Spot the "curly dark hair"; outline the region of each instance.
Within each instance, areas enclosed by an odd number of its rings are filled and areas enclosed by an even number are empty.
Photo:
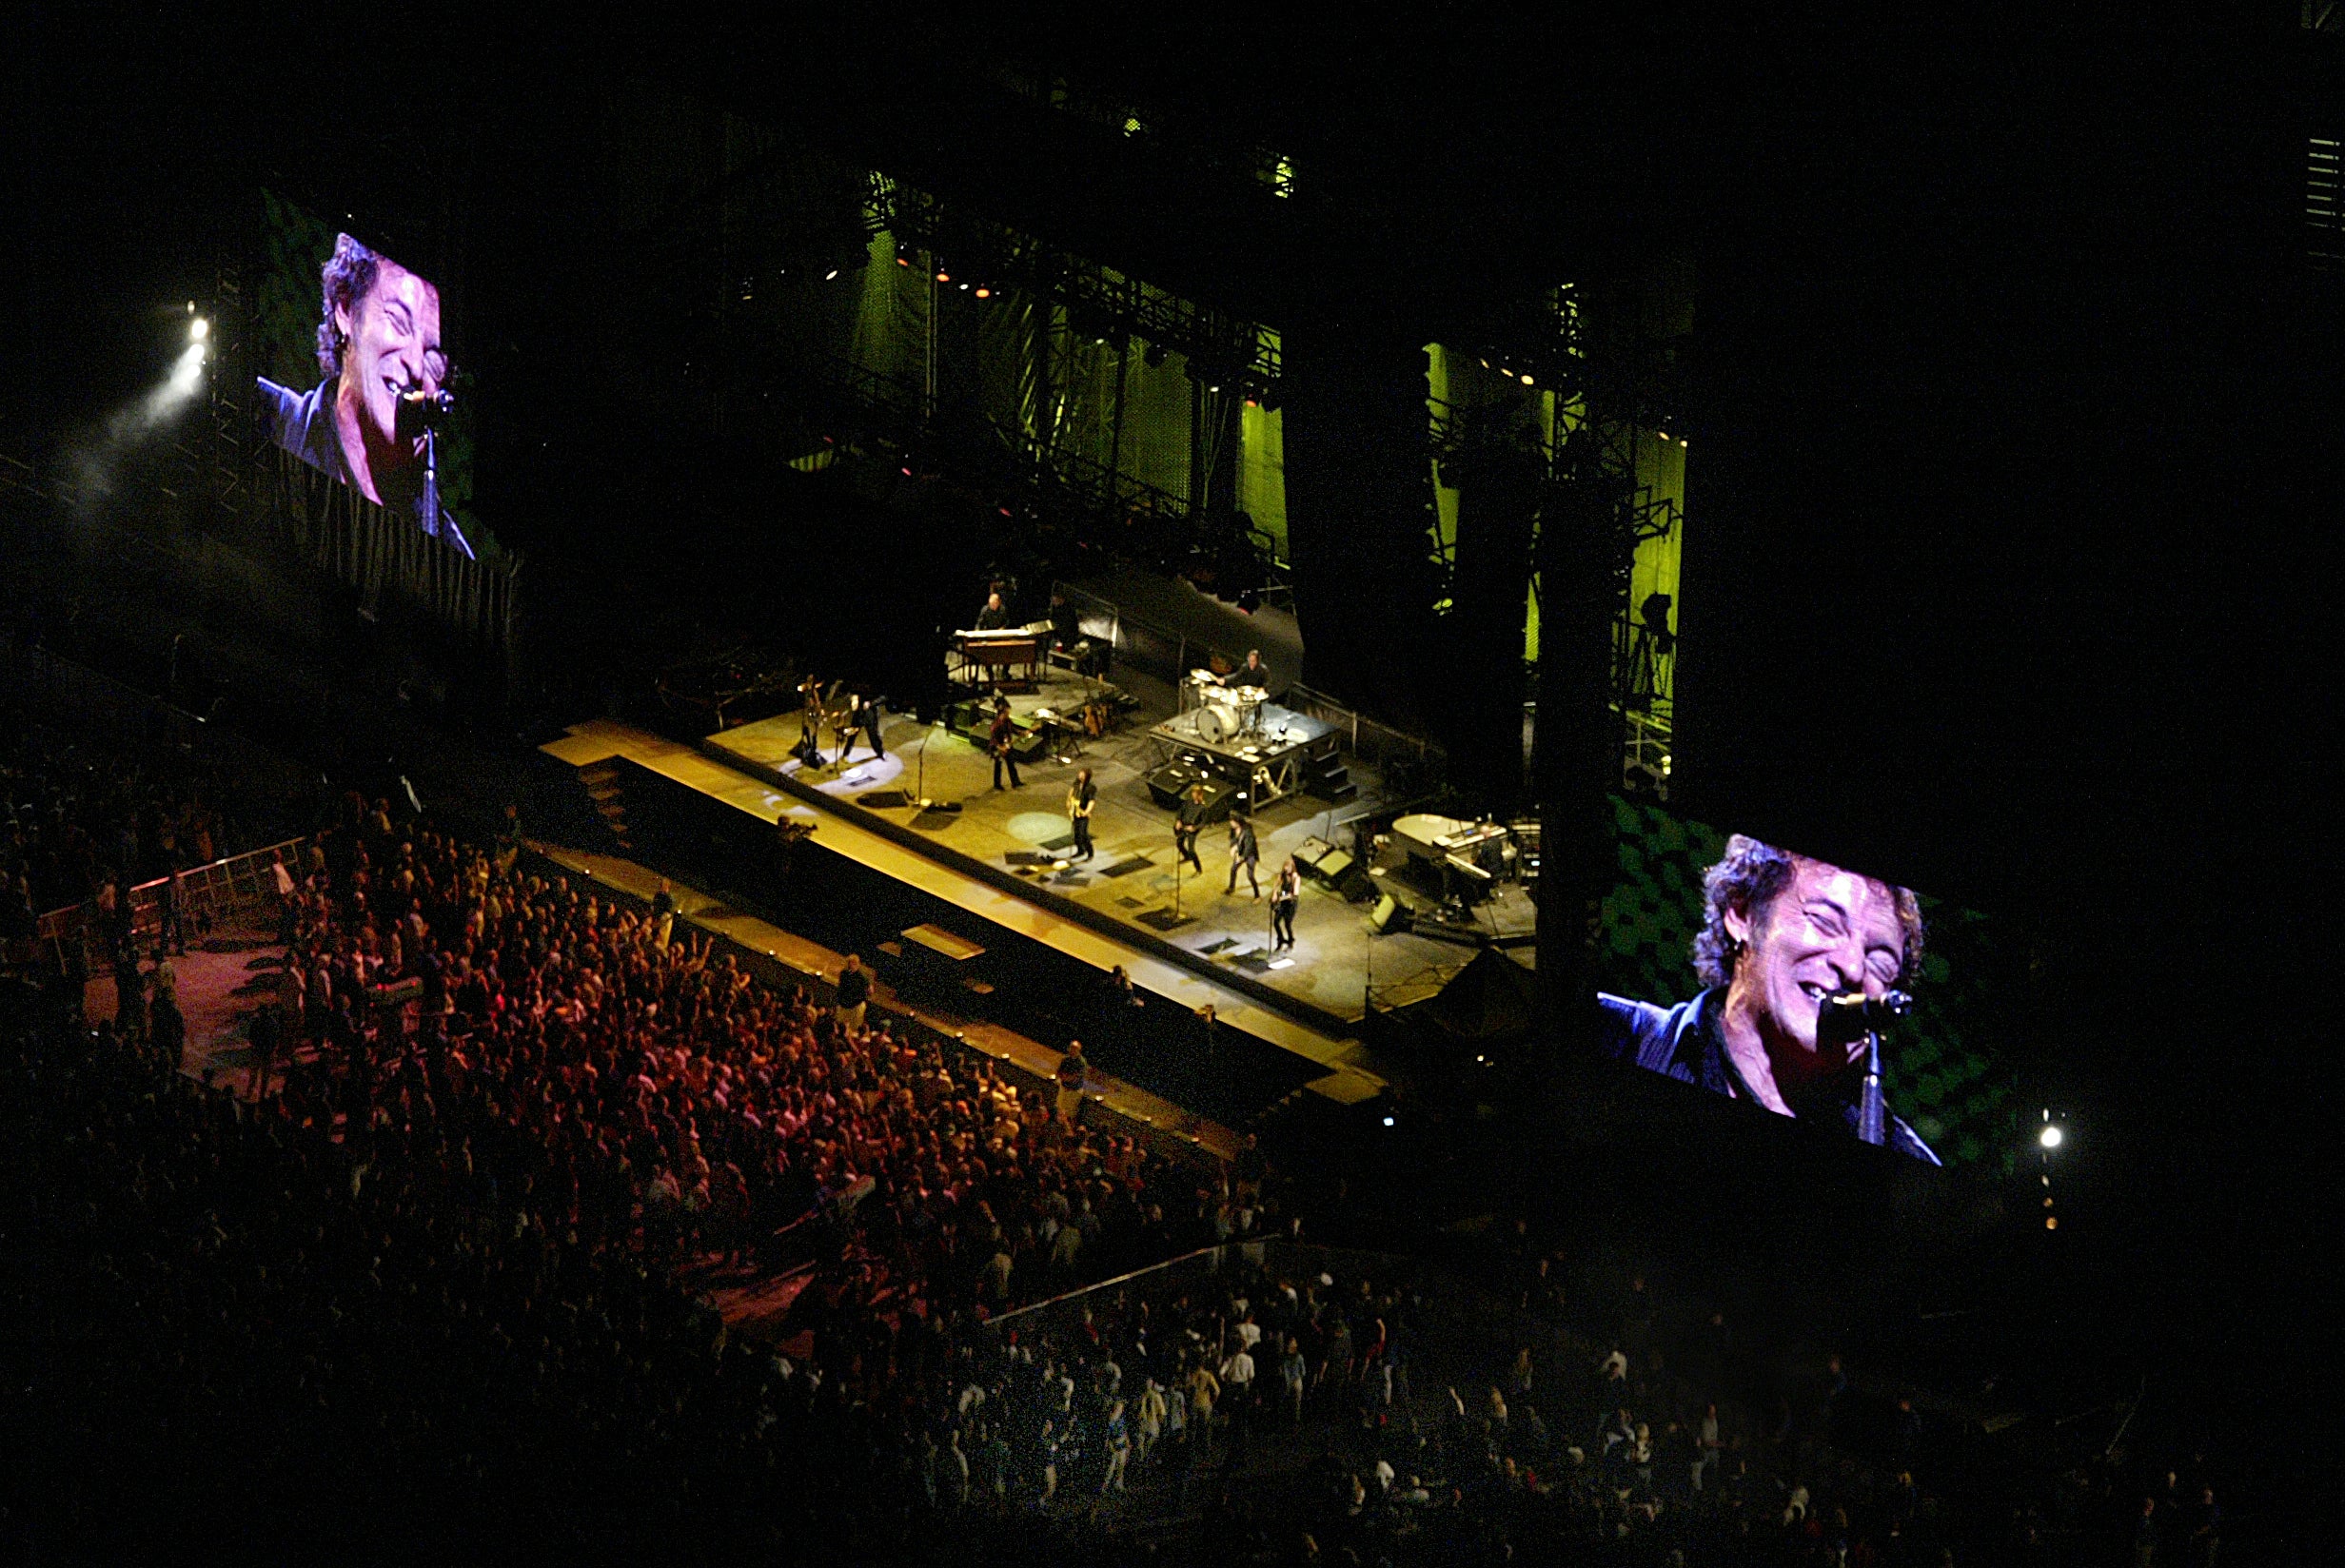
[[[1705,905],[1703,928],[1694,940],[1692,957],[1697,975],[1705,988],[1727,985],[1744,946],[1729,934],[1724,922],[1728,911],[1740,911],[1754,926],[1764,922],[1774,900],[1790,884],[1798,865],[1813,858],[1795,854],[1741,833],[1729,837],[1724,856],[1704,874]],[[1909,981],[1922,959],[1925,932],[1917,896],[1911,890],[1872,879],[1891,894],[1903,938],[1899,974]]]
[[[338,234],[334,250],[322,268],[322,318],[317,333],[317,358],[328,380],[340,377],[344,338],[334,323],[338,307],[354,313],[374,287],[383,258],[349,234]]]

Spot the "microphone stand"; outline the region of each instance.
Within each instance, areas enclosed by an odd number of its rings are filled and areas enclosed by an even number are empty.
[[[1862,1024],[1865,1066],[1859,1095],[1857,1134],[1861,1141],[1877,1146],[1885,1145],[1888,1115],[1882,1088],[1880,1022],[1884,1018],[1902,1017],[1912,1005],[1908,994],[1892,990],[1880,998],[1868,1001],[1853,990],[1829,997],[1819,1013],[1819,1030],[1823,1030],[1827,1016]]]
[[[1881,1082],[1881,1042],[1879,1029],[1867,1029],[1865,1042],[1866,1067],[1860,1094],[1858,1134],[1860,1140],[1878,1147],[1884,1144],[1886,1115]]]

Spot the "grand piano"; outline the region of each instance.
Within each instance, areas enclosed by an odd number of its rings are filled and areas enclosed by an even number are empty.
[[[1393,824],[1393,836],[1408,856],[1411,870],[1445,891],[1472,902],[1512,872],[1515,853],[1508,826],[1493,822],[1472,822],[1431,813],[1417,813],[1399,817]]]

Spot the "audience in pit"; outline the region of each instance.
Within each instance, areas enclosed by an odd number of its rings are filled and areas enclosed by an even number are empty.
[[[396,1555],[579,1555],[640,1559],[837,1542],[864,1559],[933,1555],[1130,1555],[1106,1533],[1138,1495],[1161,1517],[1194,1518],[1207,1554],[1266,1561],[1911,1562],[2056,1560],[2083,1533],[2167,1561],[2214,1561],[2222,1524],[2202,1465],[2178,1466],[2135,1500],[2113,1466],[2085,1471],[2020,1511],[1933,1488],[1924,1420],[1902,1408],[1892,1460],[1859,1465],[1827,1442],[1847,1379],[1835,1362],[1802,1397],[1728,1398],[1723,1319],[1678,1343],[1637,1281],[1597,1347],[1555,1331],[1563,1281],[1550,1257],[1516,1249],[1499,1314],[1358,1272],[1282,1273],[1233,1249],[1211,1279],[1181,1271],[1020,1315],[1015,1307],[1209,1244],[1297,1233],[1258,1149],[1227,1173],[1185,1170],[1121,1136],[1059,1121],[1040,1087],[1015,1089],[990,1063],[889,1023],[857,1029],[809,992],[761,985],[730,954],[639,911],[354,798],[315,856],[292,871],[281,1035],[240,1093],[188,1079],[156,1009],[133,1008],[93,1034],[64,987],[9,998],[6,1136],[28,1174],[4,1196],[7,1243],[50,1261],[40,1276],[10,1269],[10,1313],[43,1347],[5,1420],[40,1440],[1,1524],[11,1547],[50,1555],[133,1555],[165,1533],[283,1555],[349,1533]],[[745,1343],[688,1286],[721,1259],[812,1270],[777,1339]],[[412,981],[415,1028],[382,999]],[[1492,1351],[1497,1322],[1531,1327]]]

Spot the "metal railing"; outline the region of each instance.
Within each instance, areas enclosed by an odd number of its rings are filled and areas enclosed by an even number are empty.
[[[273,867],[280,855],[297,880],[308,837],[298,837],[180,872],[180,918],[191,929],[200,918],[212,922],[261,903],[274,893]],[[92,929],[93,901],[89,900],[40,915],[36,940],[62,966],[69,942],[80,941],[85,960],[94,965],[107,957],[104,932]],[[160,933],[163,905],[160,892],[168,876],[139,883],[121,894],[130,907],[130,932],[134,941]]]

